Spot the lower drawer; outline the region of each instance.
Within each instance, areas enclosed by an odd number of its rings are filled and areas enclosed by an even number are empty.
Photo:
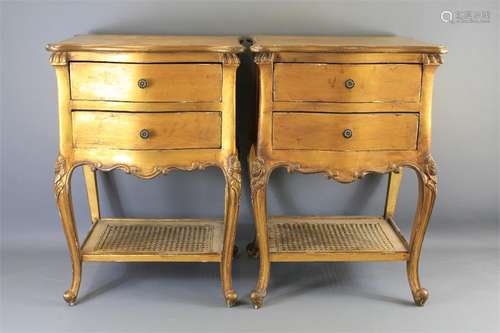
[[[349,114],[298,113],[283,112],[274,112],[273,117],[273,149],[329,150],[348,151],[373,150],[415,150],[417,146],[418,118],[418,113],[383,113],[369,114],[365,113]]]
[[[88,111],[72,111],[73,133],[73,143],[75,148],[96,148],[153,150],[159,149],[221,148],[221,116],[219,112],[140,113]]]

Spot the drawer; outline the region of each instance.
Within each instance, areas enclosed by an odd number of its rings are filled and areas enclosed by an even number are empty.
[[[274,69],[274,101],[342,102],[418,102],[420,97],[421,77],[421,66],[414,64],[364,64],[354,65],[348,64],[276,63]]]
[[[220,64],[140,64],[106,63],[70,62],[71,99],[76,100],[127,101],[136,102],[221,102],[222,78],[222,68]]]
[[[338,114],[306,113],[275,113],[273,115],[273,149],[282,149],[327,150],[349,151],[384,150],[415,150],[417,146],[418,114],[414,113]]]
[[[221,117],[219,112],[191,112],[169,113],[138,113],[116,112],[82,111],[73,111],[72,115],[73,133],[73,143],[75,148],[100,148],[140,150],[169,149],[210,148],[221,148]]]

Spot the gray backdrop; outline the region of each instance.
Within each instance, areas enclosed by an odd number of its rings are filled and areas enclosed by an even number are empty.
[[[437,73],[433,103],[433,154],[439,166],[439,193],[431,226],[447,228],[466,223],[494,223],[497,210],[497,152],[497,85],[498,51],[496,44],[498,27],[495,15],[495,1],[475,2],[467,8],[490,11],[493,18],[490,24],[444,24],[440,19],[441,10],[459,7],[454,2],[434,3],[414,3],[391,1],[384,3],[367,3],[349,4],[257,2],[253,3],[117,3],[3,3],[2,34],[2,235],[8,238],[27,232],[62,236],[52,193],[53,169],[58,147],[56,81],[44,47],[47,43],[61,40],[76,34],[91,33],[186,34],[192,33],[249,35],[254,34],[396,34],[446,45],[450,51]],[[104,215],[153,216],[220,216],[223,212],[223,178],[220,172],[215,169],[196,173],[176,173],[146,183],[117,171],[100,177],[103,211]],[[270,210],[277,214],[380,213],[384,202],[385,178],[373,175],[354,185],[340,185],[326,180],[320,175],[290,175],[278,170],[272,177],[270,187]],[[248,152],[255,112],[254,70],[246,54],[238,76],[238,138],[242,162]],[[412,218],[415,205],[415,177],[410,170],[405,178],[398,214],[403,225]],[[73,185],[77,220],[87,222],[88,216],[81,172],[75,172]],[[252,223],[247,181],[245,177],[239,223]]]
[[[153,2],[13,2],[1,2],[1,238],[3,250],[24,242],[42,248],[48,244],[56,244],[58,253],[65,255],[64,241],[52,191],[53,172],[58,143],[55,71],[49,64],[45,45],[78,34],[97,33],[168,34],[336,34],[351,35],[396,34],[447,46],[450,50],[436,76],[433,104],[433,155],[439,167],[439,193],[428,234],[458,232],[466,239],[477,236],[474,230],[485,230],[490,236],[498,232],[498,80],[498,1],[424,1],[328,2]],[[118,172],[98,174],[103,215],[141,217],[214,217],[223,215],[223,176],[217,169],[190,173],[177,172],[148,182]],[[343,185],[327,180],[321,175],[288,174],[280,169],[272,175],[269,191],[269,207],[272,214],[382,214],[387,178],[380,176],[368,176],[355,184]],[[253,230],[249,196],[246,157],[254,133],[255,111],[255,71],[249,54],[244,54],[238,76],[238,143],[245,173],[239,220],[239,247],[252,237]],[[404,230],[408,230],[412,220],[416,202],[416,185],[414,173],[408,170],[405,175],[396,219]],[[441,22],[440,13],[444,10],[489,11],[490,23],[451,24]],[[86,231],[90,226],[81,170],[73,175],[75,212],[80,230]],[[69,275],[69,261],[62,259],[57,268]],[[61,278],[60,291],[70,282]],[[5,259],[3,255],[2,268],[7,275]],[[8,288],[2,283],[3,293]]]

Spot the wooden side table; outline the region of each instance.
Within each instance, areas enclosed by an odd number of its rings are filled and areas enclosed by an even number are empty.
[[[392,261],[405,261],[411,290],[416,304],[423,305],[428,297],[428,291],[419,283],[418,266],[422,243],[436,195],[436,165],[431,155],[431,101],[434,72],[442,62],[443,47],[396,37],[332,37],[256,36],[252,48],[258,68],[259,104],[257,141],[249,156],[252,199],[257,232],[256,241],[247,248],[250,254],[260,253],[260,270],[257,286],[250,296],[255,308],[261,307],[267,292],[271,262]],[[266,194],[269,175],[277,167],[286,167],[289,172],[312,173],[324,173],[328,178],[344,183],[352,182],[369,173],[390,174],[384,216],[350,217],[267,217]],[[416,214],[409,242],[401,233],[393,220],[403,167],[414,169],[420,185]]]
[[[58,86],[59,124],[60,145],[55,172],[54,190],[71,258],[73,273],[71,286],[64,294],[64,298],[70,305],[76,302],[81,280],[82,261],[113,262],[219,262],[225,302],[229,307],[236,303],[237,295],[232,286],[231,267],[241,185],[240,164],[238,159],[235,136],[235,81],[239,60],[237,54],[243,50],[237,37],[203,36],[81,35],[46,47],[51,52],[50,61],[56,71]],[[166,174],[173,170],[200,170],[212,166],[220,168],[226,180],[224,220],[120,219],[102,218],[100,212],[95,170],[109,171],[119,169],[144,179]],[[83,167],[91,212],[92,227],[83,243],[78,238],[72,208],[70,185],[71,173],[78,166]]]

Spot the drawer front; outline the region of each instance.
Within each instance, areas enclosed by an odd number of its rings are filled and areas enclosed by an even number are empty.
[[[421,65],[411,64],[362,64],[358,65],[344,64],[320,64],[276,63],[274,69],[274,101],[353,102],[418,102],[420,97],[421,75]]]
[[[417,146],[418,113],[388,113],[366,114],[331,114],[309,113],[273,113],[273,149],[282,149],[323,150],[354,151],[381,150],[415,150]]]
[[[99,148],[141,150],[168,149],[213,148],[221,148],[221,118],[219,112],[192,112],[170,113],[139,113],[84,111],[73,111],[72,115],[74,148]]]
[[[75,100],[129,101],[134,102],[216,102],[221,101],[222,79],[222,69],[220,64],[137,64],[103,63],[70,62],[71,98]]]

